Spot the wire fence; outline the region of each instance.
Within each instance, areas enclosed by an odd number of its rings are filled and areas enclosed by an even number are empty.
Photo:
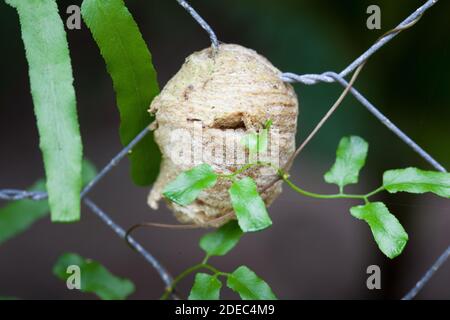
[[[313,85],[320,82],[331,83],[335,82],[349,89],[350,93],[371,113],[399,138],[416,152],[435,169],[446,173],[446,169],[421,147],[402,131],[375,107],[368,99],[345,80],[347,76],[365,63],[373,54],[399,34],[403,30],[415,24],[425,12],[438,2],[438,0],[428,0],[390,32],[380,38],[368,49],[339,73],[330,71],[319,74],[306,74],[300,75],[288,72],[281,74],[281,79],[286,82],[293,83],[301,83],[307,85]],[[173,278],[164,266],[136,240],[127,234],[124,228],[114,222],[109,215],[105,212],[93,201],[86,196],[105,175],[109,173],[128,153],[133,147],[149,133],[150,128],[146,128],[134,138],[131,143],[121,150],[98,174],[82,191],[81,195],[84,204],[121,238],[125,240],[155,269],[166,286],[171,287]],[[450,256],[450,245],[431,266],[415,285],[402,299],[409,300],[414,298]],[[10,201],[28,199],[37,201],[47,199],[47,193],[13,189],[0,189],[0,200],[6,200]],[[220,44],[216,35],[210,25],[184,0],[176,0],[185,9],[209,35],[212,47],[217,50]]]

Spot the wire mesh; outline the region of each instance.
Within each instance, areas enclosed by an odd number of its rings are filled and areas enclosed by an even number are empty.
[[[281,74],[281,80],[292,83],[298,82],[307,85],[313,85],[320,82],[331,83],[336,82],[347,88],[349,84],[344,78],[363,64],[376,52],[394,38],[403,30],[415,24],[425,12],[438,2],[438,0],[428,0],[420,7],[404,20],[394,29],[379,39],[369,48],[339,73],[329,71],[319,74],[306,74],[300,75],[288,72]],[[124,158],[133,147],[149,133],[149,128],[147,127],[133,139],[131,143],[121,150],[98,174],[81,192],[84,204],[121,238],[125,239],[126,233],[124,229],[113,221],[109,215],[105,212],[93,201],[86,196],[97,184],[107,174]],[[364,107],[399,138],[438,171],[447,172],[444,167],[378,110],[367,98],[352,86],[349,91]],[[173,278],[163,265],[135,239],[128,237],[128,243],[155,269],[166,286],[170,287]],[[409,300],[414,298],[450,256],[450,245],[429,268],[417,283],[402,299]],[[27,199],[38,201],[47,198],[47,193],[13,189],[0,189],[0,200],[6,200],[13,201]],[[220,44],[216,35],[207,22],[184,0],[176,0],[208,34],[213,48],[217,50]]]

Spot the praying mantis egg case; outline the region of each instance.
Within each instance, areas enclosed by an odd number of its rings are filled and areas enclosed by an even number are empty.
[[[230,174],[249,162],[249,153],[242,143],[242,138],[248,134],[262,129],[268,118],[272,121],[267,157],[278,167],[284,167],[295,150],[295,137],[297,128],[298,100],[292,85],[283,82],[280,78],[281,72],[270,63],[267,59],[250,49],[235,44],[221,44],[216,52],[209,48],[191,54],[180,69],[167,84],[151,104],[149,112],[155,115],[154,130],[154,137],[162,152],[162,161],[159,175],[148,197],[148,203],[151,208],[157,209],[164,187],[182,172],[202,163],[206,163],[212,166],[216,173]],[[191,223],[203,226],[220,226],[234,217],[229,213],[233,211],[228,190],[232,182],[228,179],[219,179],[214,187],[204,190],[191,205],[181,206],[169,201],[168,206],[182,223]],[[248,176],[254,179],[259,190],[272,183],[276,173],[274,168],[255,166],[236,176],[239,178]],[[281,182],[277,182],[261,194],[266,205],[270,205],[281,192]]]

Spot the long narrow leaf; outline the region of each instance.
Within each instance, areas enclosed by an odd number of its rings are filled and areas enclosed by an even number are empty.
[[[20,0],[6,0],[7,3],[16,8],[19,15],[22,35],[29,67],[29,73],[31,90],[40,138],[40,146],[43,156],[47,180],[47,187],[52,221],[67,222],[79,220],[80,216],[80,195],[81,185],[82,147],[76,110],[76,103],[71,64],[66,36],[63,23],[58,13],[58,9],[55,0],[26,1]]]
[[[151,55],[144,41],[136,23],[122,0],[84,0],[82,4],[82,16],[99,48],[104,59],[109,73],[112,78],[121,119],[120,130],[121,141],[125,146],[153,120],[147,111],[152,100],[159,91],[156,74],[152,64]],[[159,150],[150,134],[135,146],[130,154],[131,166],[131,174],[135,183],[139,185],[147,185],[154,181],[159,168],[160,157]]]

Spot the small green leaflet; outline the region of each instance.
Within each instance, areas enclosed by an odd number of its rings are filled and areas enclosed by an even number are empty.
[[[265,123],[264,125],[264,129],[265,129],[269,130],[271,127],[273,123],[272,119],[268,119]]]
[[[230,221],[215,231],[207,234],[202,237],[200,241],[200,247],[206,252],[208,256],[222,256],[226,254],[233,248],[234,248],[239,241],[243,233],[238,224],[237,221]]]
[[[234,291],[238,293],[243,300],[276,300],[276,297],[267,283],[256,275],[252,270],[245,266],[241,266],[228,276],[227,282],[227,286]]]
[[[87,159],[83,159],[82,172],[82,179],[83,187],[84,187],[88,184],[97,176],[98,172],[97,168],[95,166],[92,162]]]
[[[219,300],[220,296],[220,291],[222,284],[218,278],[204,273],[197,273],[195,277],[194,284],[190,292],[188,299],[191,300]]]
[[[73,85],[73,75],[64,25],[58,13],[56,0],[25,1],[21,0],[6,0],[7,3],[16,8],[20,19],[22,38],[24,43],[29,69],[29,74],[31,90],[40,138],[40,147],[43,155],[52,221],[57,222],[70,222],[80,220],[80,194],[81,186],[82,146],[77,116],[75,92]]]
[[[49,211],[49,208],[47,200],[34,201],[32,200],[19,200],[8,203],[5,207],[0,208],[0,244],[23,232],[29,228],[33,223],[47,215]],[[93,164],[86,160],[83,161],[82,177],[84,186],[86,185],[96,176],[97,172]],[[32,191],[46,191],[45,184],[45,180],[41,179],[32,186],[29,190]]]
[[[343,137],[340,141],[336,154],[336,160],[334,164],[328,172],[324,176],[326,182],[337,184],[342,192],[344,186],[350,184],[358,182],[359,170],[364,166],[368,150],[368,143],[361,138],[356,136],[352,136],[348,137]]]
[[[264,128],[266,129],[262,129],[258,136],[258,140],[257,151],[261,154],[267,151],[268,147],[268,129]]]
[[[254,132],[253,132],[246,134],[241,140],[241,144],[247,148],[248,149],[250,153],[256,155],[258,152],[258,134]]]
[[[81,276],[81,291],[85,292],[94,293],[102,299],[105,300],[122,300],[128,297],[135,290],[134,285],[130,280],[120,278],[112,274],[103,266],[97,262],[89,259],[86,259],[74,253],[66,253],[61,256],[53,268],[54,275],[66,282],[73,272],[67,272],[69,266],[77,266],[80,268]]]
[[[122,144],[127,145],[151,122],[152,118],[147,110],[152,100],[160,92],[150,53],[144,41],[136,23],[122,0],[84,0],[81,9],[83,19],[90,30],[96,42],[105,61],[108,72],[112,78],[121,119],[120,134]],[[130,155],[131,167],[131,174],[134,182],[138,185],[147,185],[154,181],[159,170],[160,154],[159,149],[155,143],[151,134],[149,134],[134,147]]]
[[[28,200],[20,200],[11,202],[4,207],[0,209],[0,244],[23,232],[31,226],[34,222],[47,215],[49,211],[48,201],[46,200],[35,201],[26,199]],[[35,183],[29,190],[32,191],[45,191],[45,180],[42,179]]]
[[[256,155],[266,153],[268,146],[268,135],[270,128],[272,124],[272,120],[270,119],[266,121],[263,129],[258,133],[253,132],[246,135],[242,138],[241,143],[249,150],[250,154]]]
[[[396,217],[390,213],[387,207],[382,202],[375,202],[364,205],[353,207],[350,210],[352,215],[357,218],[366,221],[369,225],[376,242],[381,251],[388,257],[392,259],[398,256],[403,250],[408,240],[408,235]]]
[[[393,193],[399,192],[422,193],[430,192],[445,198],[450,198],[450,173],[437,172],[433,171],[426,171],[415,168],[407,168],[405,169],[399,169],[386,171],[383,175],[383,186],[388,192]]]
[[[202,164],[183,172],[165,187],[163,191],[163,195],[170,200],[182,206],[192,203],[198,196],[202,190],[213,187],[217,181],[217,175],[209,164]]]
[[[236,214],[240,228],[245,232],[259,231],[272,225],[272,222],[267,212],[264,202],[257,191],[257,187],[253,179],[249,177],[244,177],[243,179],[234,181],[229,191],[233,208]]]

